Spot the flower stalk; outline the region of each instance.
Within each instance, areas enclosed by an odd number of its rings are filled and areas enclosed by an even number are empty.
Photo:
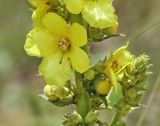
[[[43,78],[46,84],[44,87],[44,94],[41,95],[44,99],[57,106],[62,107],[70,105],[74,105],[76,109],[71,113],[64,115],[63,126],[119,126],[126,125],[122,118],[127,115],[133,110],[141,105],[140,103],[146,89],[148,75],[150,74],[149,69],[151,65],[148,65],[149,57],[144,54],[137,57],[135,56],[128,50],[129,42],[125,45],[112,52],[104,58],[102,58],[95,63],[92,63],[91,56],[92,54],[94,56],[90,47],[92,43],[100,42],[109,38],[122,35],[116,32],[118,27],[118,19],[116,15],[114,7],[112,5],[112,0],[28,0],[33,7],[32,12],[33,29],[28,34],[24,48],[28,55],[37,57],[42,59],[39,69],[39,75]],[[108,110],[108,107],[117,112],[116,113],[110,125],[108,122],[102,122],[99,118],[99,114],[100,110]]]

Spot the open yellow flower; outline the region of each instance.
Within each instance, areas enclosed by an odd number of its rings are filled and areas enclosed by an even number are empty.
[[[38,30],[38,29],[42,28],[43,30],[42,20],[43,16],[47,13],[47,10],[51,7],[46,3],[52,0],[28,0],[30,4],[36,8],[37,9],[33,10],[32,18],[33,24],[34,29],[30,32],[28,33],[26,42],[24,48],[25,46],[25,49],[28,54],[32,56],[36,56],[40,57],[41,55],[39,50],[37,46],[37,44],[35,44],[35,43],[32,39],[34,38],[32,37]]]
[[[113,27],[117,26],[118,22],[117,21],[117,17],[114,13],[115,11],[112,5],[112,1],[110,0],[78,0],[64,0],[66,7],[72,14],[77,14],[82,13],[83,18],[88,22],[90,26],[102,29],[107,28]]]
[[[39,54],[37,52],[33,47],[30,47],[33,50],[29,50],[29,48],[25,48],[27,51],[29,55],[39,56],[44,57],[39,70],[41,75],[43,75],[45,79],[48,84],[54,84],[58,86],[64,86],[67,80],[71,79],[72,71],[70,65],[74,68],[77,72],[82,73],[88,69],[90,64],[89,59],[87,55],[80,47],[81,47],[87,44],[87,33],[85,28],[79,24],[78,23],[74,23],[70,26],[68,26],[64,19],[55,13],[50,12],[43,16],[42,23],[44,27],[44,29],[35,29],[31,32],[29,37],[28,37],[26,42],[29,43],[35,43],[39,50]],[[38,55],[34,55],[37,53]]]
[[[105,62],[105,67],[104,71],[113,85],[115,92],[117,92],[117,80],[118,76],[120,77],[123,72],[124,68],[133,60],[133,55],[131,55],[129,51],[127,51],[128,44],[116,50]]]

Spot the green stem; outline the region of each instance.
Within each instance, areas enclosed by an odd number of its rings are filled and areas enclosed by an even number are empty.
[[[111,126],[115,126],[119,120],[120,120],[122,116],[121,113],[117,112],[111,124]]]
[[[82,78],[81,80],[82,76],[80,74],[76,73],[75,74],[75,79],[76,83],[75,81],[77,92],[79,95],[83,89],[82,82]]]
[[[106,99],[106,97],[102,96],[99,97],[103,100],[103,101],[105,105],[106,111],[108,108],[108,103]]]

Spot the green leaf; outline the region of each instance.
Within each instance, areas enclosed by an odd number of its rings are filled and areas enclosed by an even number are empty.
[[[113,89],[107,98],[109,102],[108,103],[109,107],[112,108],[113,108],[115,104],[119,101],[122,96],[121,86],[118,84],[118,89],[117,87],[118,91],[117,89],[117,96],[114,91]]]
[[[89,111],[90,111],[91,107],[91,103],[90,98],[88,94],[85,90],[86,89],[83,89],[79,100],[77,103],[77,108],[76,108],[78,113],[80,114],[83,119],[85,119],[86,116]]]

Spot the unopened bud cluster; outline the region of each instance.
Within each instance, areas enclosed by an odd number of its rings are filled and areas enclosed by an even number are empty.
[[[148,76],[150,73],[148,69],[151,65],[148,65],[149,57],[146,55],[144,54],[136,58],[134,58],[134,60],[129,64],[128,64],[124,71],[124,74],[120,83],[122,87],[122,93],[123,97],[120,99],[116,105],[116,109],[117,108],[119,112],[123,113],[125,116],[131,109],[131,107],[136,107],[140,106],[140,102],[145,92],[146,88],[147,80]]]
[[[88,112],[84,120],[82,119],[80,115],[76,112],[70,113],[72,114],[65,115],[65,119],[63,123],[64,126],[82,126],[84,122],[86,124],[84,125],[90,126],[94,126],[95,124],[98,120],[98,112],[93,110],[92,110]]]
[[[46,85],[44,88],[44,93],[48,98],[49,101],[58,106],[65,106],[71,104],[73,101],[73,93],[66,87],[64,87],[60,88],[62,87],[57,87],[54,85]]]

